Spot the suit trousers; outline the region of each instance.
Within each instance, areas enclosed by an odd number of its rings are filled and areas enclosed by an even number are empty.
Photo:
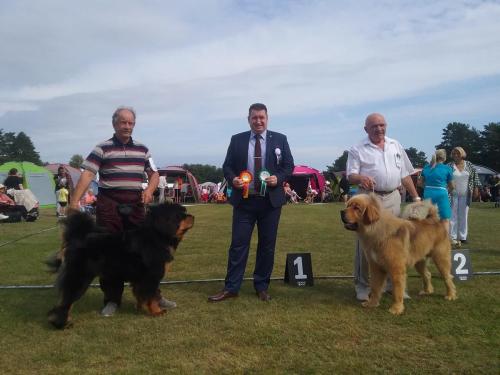
[[[268,197],[257,197],[243,198],[237,207],[233,207],[232,238],[228,256],[227,274],[225,280],[225,290],[235,293],[239,291],[243,280],[249,253],[249,248],[253,230],[256,223],[258,230],[258,241],[255,266],[253,274],[253,282],[255,290],[258,292],[268,289],[274,264],[274,256],[278,226],[281,212],[281,207],[276,208],[271,205]]]
[[[361,288],[369,288],[369,268],[368,263],[366,259],[365,254],[360,245],[359,238],[356,242],[356,247],[354,265],[354,281],[356,289]],[[393,215],[399,216],[401,209],[400,210],[401,202],[401,195],[397,189],[390,194],[384,195],[379,195],[383,208],[392,211]],[[392,289],[389,285],[387,289]]]

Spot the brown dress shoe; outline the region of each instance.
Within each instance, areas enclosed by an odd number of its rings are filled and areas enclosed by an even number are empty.
[[[257,292],[257,294],[258,298],[262,301],[263,301],[267,302],[271,300],[271,296],[268,294],[267,290],[263,290],[259,292]]]
[[[218,302],[222,301],[226,299],[238,297],[238,295],[237,293],[233,293],[229,291],[224,290],[214,295],[208,297],[208,301],[211,302]]]

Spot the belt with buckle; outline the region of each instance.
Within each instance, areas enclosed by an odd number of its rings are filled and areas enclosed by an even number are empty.
[[[396,190],[398,189],[392,189],[394,190],[386,191],[379,191],[375,190],[374,192],[379,195],[387,195],[391,194]]]

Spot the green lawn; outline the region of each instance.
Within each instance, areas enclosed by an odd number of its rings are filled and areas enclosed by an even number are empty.
[[[92,288],[73,308],[74,327],[63,331],[54,331],[46,322],[46,313],[57,300],[55,289],[0,289],[0,372],[7,374],[53,374],[108,373],[131,374],[156,373],[189,374],[235,374],[432,373],[498,373],[500,366],[500,276],[476,276],[468,282],[457,282],[458,300],[450,303],[443,299],[444,287],[433,267],[435,296],[417,298],[420,281],[411,270],[408,285],[412,299],[406,303],[404,316],[395,317],[388,313],[390,298],[384,296],[379,309],[366,310],[355,300],[352,279],[327,279],[320,276],[351,275],[355,235],[343,229],[339,217],[340,204],[287,206],[283,210],[278,239],[273,277],[281,278],[284,274],[286,254],[290,252],[311,252],[315,279],[314,287],[300,288],[288,286],[280,280],[273,281],[270,290],[273,300],[267,304],[257,300],[250,281],[245,281],[239,298],[216,304],[207,303],[207,296],[221,289],[223,282],[211,282],[162,285],[162,292],[179,306],[158,319],[135,311],[133,297],[127,288],[122,307],[114,318],[99,317],[102,299],[100,288]],[[59,232],[53,210],[44,209],[40,219],[34,223],[0,224],[0,285],[51,285],[55,277],[46,272],[43,261],[59,247]],[[229,205],[189,206],[188,211],[196,216],[195,226],[180,245],[172,271],[166,281],[184,280],[219,279],[224,278],[230,237],[231,209]],[[481,203],[471,207],[469,246],[474,271],[500,271],[500,209],[494,209],[492,204]],[[255,243],[253,243],[246,275],[251,276],[255,258]],[[29,234],[33,235],[11,242]]]

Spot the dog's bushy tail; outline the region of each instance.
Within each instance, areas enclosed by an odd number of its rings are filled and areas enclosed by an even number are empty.
[[[401,215],[402,219],[415,220],[426,220],[437,223],[440,219],[438,211],[437,206],[432,203],[431,200],[424,200],[424,201],[412,203],[405,206]]]
[[[64,228],[62,239],[61,249],[56,252],[48,259],[44,262],[48,267],[48,271],[52,273],[57,273],[63,264],[67,246],[75,247],[82,243],[87,235],[96,227],[94,220],[89,214],[77,212],[72,214],[62,221]]]
[[[432,203],[429,207],[429,208],[426,219],[430,220],[437,223],[438,222],[440,221],[440,218],[437,206],[433,204]]]

